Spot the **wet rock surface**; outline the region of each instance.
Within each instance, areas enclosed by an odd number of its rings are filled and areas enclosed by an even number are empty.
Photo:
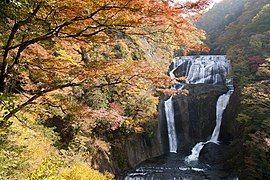
[[[174,116],[178,142],[178,151],[183,151],[189,153],[192,146],[198,142],[207,140],[211,135],[216,123],[216,103],[219,96],[227,92],[226,86],[220,85],[198,84],[194,85],[190,84],[191,85],[186,85],[184,89],[186,89],[190,92],[188,96],[178,95],[173,98],[173,103],[175,112]],[[167,129],[166,118],[164,110],[164,101],[161,101],[159,108],[160,117],[159,124],[160,122],[159,128],[164,151],[168,152],[168,134]],[[229,122],[231,120],[226,118],[225,122]],[[226,129],[223,129],[223,132],[226,133]],[[226,127],[229,129],[230,127]]]

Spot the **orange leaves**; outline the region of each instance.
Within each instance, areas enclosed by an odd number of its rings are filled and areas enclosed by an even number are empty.
[[[159,60],[165,60],[164,52],[154,56],[153,49],[159,49],[146,44],[142,39],[161,42],[166,45],[169,53],[171,46],[180,45],[186,50],[192,50],[201,48],[201,32],[197,32],[197,29],[193,27],[191,20],[194,16],[185,14],[190,12],[199,13],[204,7],[206,0],[201,0],[193,4],[178,4],[173,1],[147,0],[77,0],[47,1],[43,0],[35,1],[27,0],[21,2],[21,8],[7,9],[7,20],[14,22],[9,26],[4,26],[6,32],[5,36],[10,35],[11,43],[5,45],[6,41],[0,42],[7,49],[7,61],[10,68],[8,73],[13,73],[13,63],[16,68],[17,77],[22,77],[21,83],[25,91],[33,93],[43,89],[48,89],[71,83],[79,84],[84,89],[91,91],[95,89],[102,89],[99,93],[104,95],[104,106],[97,111],[82,108],[80,113],[90,115],[96,114],[94,118],[107,118],[117,126],[125,119],[124,114],[127,109],[115,104],[107,104],[114,101],[115,96],[136,97],[141,101],[142,92],[146,92],[161,89],[166,90],[172,82],[162,69]],[[141,113],[141,109],[131,113],[134,118],[144,118],[153,117],[156,111],[156,98],[152,97],[146,105],[152,104],[148,114]],[[151,47],[146,50],[140,44]],[[168,47],[168,42],[173,44]],[[140,38],[142,42],[138,44]]]
[[[25,58],[29,60],[30,59],[34,59],[38,58],[43,59],[47,59],[52,58],[51,51],[49,50],[44,48],[44,47],[37,43],[31,45],[24,51],[23,55],[23,58]]]
[[[193,40],[186,36],[184,34],[197,30],[193,26],[191,21],[193,17],[206,7],[208,0],[198,0],[197,2],[193,3],[188,2],[184,4],[178,4],[174,2],[168,2],[156,0],[123,0],[109,1],[105,0],[97,1],[90,1],[76,0],[76,2],[68,0],[64,0],[63,2],[49,4],[55,8],[56,10],[53,17],[49,16],[47,17],[56,20],[59,18],[60,22],[64,22],[62,27],[58,30],[58,35],[65,37],[76,37],[82,40],[90,37],[98,40],[99,37],[108,36],[108,35],[105,31],[109,29],[123,30],[127,32],[141,31],[141,33],[147,33],[144,28],[147,27],[159,26],[164,29],[171,28],[172,32],[176,33],[177,39],[179,43],[185,43]],[[188,15],[191,11],[194,15]]]
[[[135,127],[133,128],[136,134],[137,132],[139,134],[145,132],[145,130],[141,127]]]
[[[120,114],[122,112],[118,112],[117,109],[108,109],[110,110],[104,109],[94,110],[87,106],[82,106],[81,110],[80,111],[79,110],[81,119],[84,119],[84,121],[91,120],[100,120],[109,122],[111,126],[112,130],[114,130],[120,127],[120,125],[128,118]]]

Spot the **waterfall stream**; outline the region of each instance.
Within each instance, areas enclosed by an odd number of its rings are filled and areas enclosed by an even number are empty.
[[[167,122],[168,133],[169,143],[169,148],[170,152],[176,153],[177,151],[177,143],[175,127],[174,115],[174,111],[173,106],[172,96],[164,103],[165,105],[165,110]]]
[[[197,84],[201,83],[216,84],[224,84],[226,80],[225,78],[229,71],[229,65],[228,61],[225,56],[184,56],[175,58],[174,57],[172,70],[169,73],[171,79],[176,79],[175,73],[180,67],[184,73],[180,75],[187,77],[184,83],[178,82],[172,86],[172,89],[181,90],[184,86],[184,84]],[[169,145],[169,151],[175,153],[177,152],[177,138],[175,130],[175,125],[173,103],[173,97],[171,96],[168,100],[164,102],[167,125]],[[226,106],[224,101],[228,99],[231,96],[223,95],[219,99],[217,104],[217,108],[216,127],[213,133],[211,138],[211,142],[217,143],[217,141],[221,124],[222,114]],[[200,151],[203,147],[205,143],[199,143],[193,148],[191,158],[196,159]]]
[[[158,179],[162,180],[189,179],[224,179],[224,177],[230,180],[234,180],[238,177],[226,169],[222,169],[223,166],[212,164],[204,161],[204,158],[209,159],[216,159],[223,155],[223,145],[218,143],[222,120],[222,116],[229,102],[231,96],[234,90],[232,80],[227,77],[230,71],[230,63],[224,55],[203,55],[201,56],[183,56],[174,58],[173,63],[170,67],[169,76],[176,82],[170,89],[177,90],[185,89],[190,92],[190,96],[179,95],[166,97],[166,99],[161,107],[160,137],[164,144],[169,144],[169,152],[162,155],[145,160],[134,169],[119,177],[118,180],[139,180]],[[217,151],[213,151],[206,148],[206,156],[202,154],[202,161],[198,161],[201,151],[206,144],[211,142],[217,144]],[[185,153],[189,148],[191,142],[198,142],[202,138],[207,137],[208,135],[212,137],[207,141],[198,143],[193,147],[189,156]],[[210,135],[211,128],[214,120],[216,122],[215,127]],[[158,147],[152,147],[148,146],[148,148],[152,148],[151,153]],[[221,94],[226,91],[225,86],[229,89],[225,94]],[[216,109],[216,114],[214,114],[214,106]],[[185,77],[183,80],[177,77]],[[218,99],[216,103],[214,99]],[[205,134],[206,131],[210,134]]]
[[[229,102],[230,96],[232,95],[233,91],[234,90],[230,90],[225,94],[221,95],[218,99],[216,107],[216,125],[211,137],[212,138],[208,141],[211,142],[218,144],[218,138],[219,136],[223,113],[227,106]]]
[[[212,142],[216,144],[219,144],[218,139],[219,136],[223,113],[227,106],[229,102],[229,101],[231,94],[232,96],[233,90],[229,90],[226,94],[221,95],[218,99],[216,106],[216,125],[213,132],[210,140],[206,142],[201,142],[197,143],[191,151],[192,151],[191,155],[187,156],[186,159],[187,162],[196,161],[198,160],[200,152],[206,143]]]
[[[172,101],[173,96],[171,96],[168,100],[164,102],[166,118],[167,122],[168,135],[169,143],[169,151],[173,153],[177,153],[177,139],[175,127],[174,112],[173,103],[173,99]],[[173,61],[173,68],[169,73],[171,79],[175,79],[174,71],[181,65],[185,62],[183,60],[179,61],[178,62],[175,58]],[[182,89],[183,87],[183,85],[179,83],[180,87],[177,87],[177,84],[174,85],[170,88],[173,89]]]

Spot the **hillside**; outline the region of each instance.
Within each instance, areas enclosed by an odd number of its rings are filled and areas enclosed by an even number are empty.
[[[211,53],[226,53],[232,63],[233,69],[233,73],[237,87],[241,91],[241,95],[240,99],[241,103],[237,120],[243,125],[242,138],[242,144],[244,151],[242,155],[243,159],[243,176],[251,178],[266,179],[270,177],[269,171],[270,157],[269,153],[270,141],[270,110],[270,99],[269,94],[270,90],[269,86],[270,70],[270,2],[267,0],[260,0],[256,1],[250,0],[237,1],[229,0],[224,0],[216,5],[204,15],[197,25],[205,30],[208,34],[207,44],[212,48]]]

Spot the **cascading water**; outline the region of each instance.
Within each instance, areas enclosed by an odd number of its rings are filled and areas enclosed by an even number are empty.
[[[216,125],[211,137],[212,138],[208,141],[211,142],[218,144],[218,138],[219,136],[223,113],[227,106],[229,102],[230,96],[232,95],[233,91],[234,90],[230,90],[225,94],[221,95],[218,99],[216,107]]]
[[[220,170],[210,164],[201,161],[197,161],[201,151],[206,144],[211,142],[219,145],[219,137],[222,121],[222,116],[229,102],[230,97],[233,92],[233,87],[232,82],[226,79],[230,69],[230,64],[226,57],[221,55],[211,55],[207,56],[184,56],[175,58],[169,72],[170,77],[177,82],[170,88],[177,90],[185,89],[190,90],[191,96],[185,97],[181,95],[168,97],[164,104],[165,116],[165,120],[161,112],[161,137],[165,145],[168,139],[169,149],[170,153],[147,160],[138,165],[134,170],[130,171],[122,177],[118,178],[120,180],[139,180],[158,179],[162,180],[189,179],[218,179],[217,176],[224,179],[225,172],[227,179],[237,179],[232,173],[222,169]],[[199,142],[193,147],[191,155],[185,158],[185,148],[189,148],[191,141],[204,137],[201,133],[207,129],[207,132],[214,119],[216,120],[216,125],[212,133],[210,140],[205,142]],[[203,107],[201,103],[209,99],[209,106]],[[217,97],[221,92],[224,93],[226,84],[229,91]],[[216,104],[216,119],[213,113]],[[203,124],[203,130],[196,130]],[[178,79],[177,77],[182,77],[185,76],[185,80]],[[218,103],[212,100],[218,97]],[[201,119],[202,112],[208,112],[204,114]],[[208,93],[209,90],[204,88],[213,89]],[[168,128],[165,132],[163,128]],[[207,157],[212,157],[210,153]],[[167,121],[165,125],[163,120]],[[166,140],[166,132],[168,138]],[[217,146],[222,148],[222,145]],[[181,136],[181,143],[179,140]]]
[[[222,84],[225,82],[225,78],[229,71],[229,64],[225,56],[181,56],[183,57],[178,57],[173,60],[173,65],[172,69],[169,73],[171,79],[176,79],[175,72],[180,67],[185,73],[181,75],[186,77],[185,84],[196,84],[202,83],[217,84]],[[172,95],[168,100],[164,102],[167,125],[169,144],[169,151],[176,153],[177,151],[177,138],[175,130],[175,125],[173,104]],[[222,114],[217,117],[217,125],[213,134],[213,138],[217,138],[219,131],[221,123]],[[204,143],[202,143],[195,146],[192,152],[194,152],[192,158],[193,156],[197,157],[197,151],[201,152],[200,151],[203,147]],[[172,86],[172,89],[182,89],[184,86],[184,84],[178,82]],[[223,98],[219,101],[223,102]]]
[[[178,76],[186,76],[186,80],[185,83],[188,84],[197,84],[201,83],[210,84],[224,84],[226,79],[226,77],[230,69],[230,65],[228,59],[227,61],[226,56],[220,55],[210,55],[206,56],[186,56],[178,57],[174,59],[174,66],[170,74],[171,77],[175,77],[175,73]]]
[[[229,90],[226,94],[221,95],[218,99],[216,106],[216,124],[215,128],[213,132],[210,140],[206,142],[200,142],[196,144],[192,150],[192,153],[186,159],[187,162],[196,161],[198,160],[200,152],[206,143],[212,142],[216,144],[219,144],[218,139],[219,136],[223,113],[227,106],[229,102],[229,101],[231,94],[232,96],[233,90]]]
[[[166,118],[167,122],[167,126],[169,143],[169,151],[173,153],[177,153],[177,138],[175,128],[174,112],[173,103],[173,96],[171,96],[168,100],[164,102]],[[174,58],[173,64],[173,68],[169,73],[171,79],[175,79],[174,70],[184,62],[185,61],[176,61]],[[172,86],[171,89],[181,89],[183,88],[182,84],[178,84],[181,86],[180,87],[176,84]]]
[[[168,135],[169,139],[169,148],[170,152],[176,153],[177,151],[177,143],[175,127],[174,116],[174,112],[173,105],[172,96],[164,103],[165,105],[165,110],[167,122]]]
[[[219,84],[225,84],[226,80],[226,77],[229,72],[230,68],[229,63],[225,56],[209,56],[205,57],[201,57],[201,61],[196,61],[196,58],[192,57],[194,62],[190,67],[186,82],[189,83],[196,84],[200,83]],[[193,152],[189,156],[185,158],[187,162],[196,161],[198,160],[200,152],[206,143],[212,142],[218,144],[218,138],[219,136],[223,113],[227,106],[229,102],[230,97],[233,92],[233,88],[232,88],[225,94],[221,95],[218,99],[216,106],[216,125],[210,140],[206,142],[201,142],[197,143],[191,151]]]

